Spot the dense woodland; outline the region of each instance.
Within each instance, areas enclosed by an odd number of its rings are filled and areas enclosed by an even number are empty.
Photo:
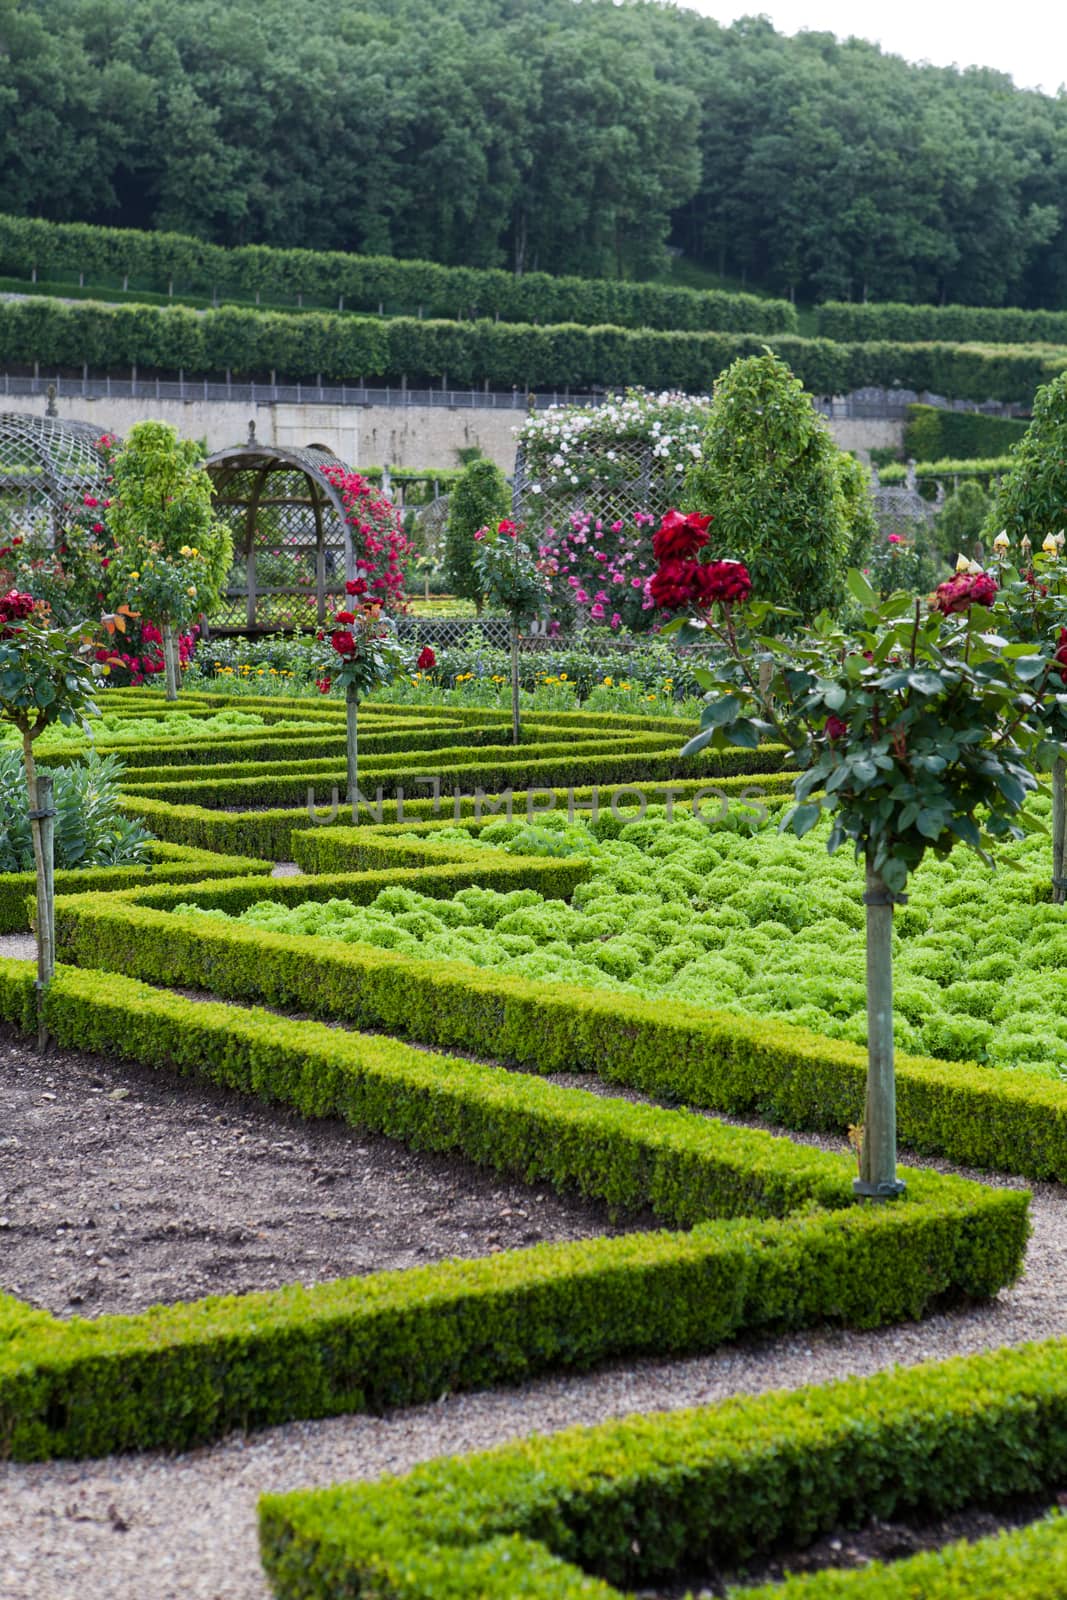
[[[695,13],[636,0],[209,0],[0,0],[0,211],[185,232],[228,244],[259,242],[425,257],[452,264],[643,277],[663,269],[666,245],[750,285],[802,297],[1067,306],[1067,98],[1018,91],[996,71],[912,67],[868,44],[811,33],[787,40],[759,18],[725,28]]]

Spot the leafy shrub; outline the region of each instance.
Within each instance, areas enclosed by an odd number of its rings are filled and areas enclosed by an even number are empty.
[[[123,769],[116,756],[100,756],[93,752],[81,763],[56,768],[54,775],[54,799],[55,805],[54,858],[56,869],[99,866],[120,866],[147,862],[152,837],[141,822],[124,817],[117,807]],[[13,873],[33,870],[34,861],[24,768],[21,752],[7,750],[0,752],[0,872]]]

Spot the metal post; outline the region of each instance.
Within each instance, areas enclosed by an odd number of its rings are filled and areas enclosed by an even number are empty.
[[[358,821],[357,810],[358,778],[358,692],[355,685],[349,684],[346,689],[346,760],[347,794],[348,803],[352,810],[353,821]]]
[[[868,1070],[859,1180],[854,1181],[854,1193],[860,1198],[891,1199],[903,1193],[906,1185],[896,1177],[896,1121],[894,1061],[892,941],[893,898],[868,857],[866,865],[866,943]]]

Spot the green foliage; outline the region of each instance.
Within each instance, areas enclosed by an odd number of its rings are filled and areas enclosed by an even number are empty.
[[[490,604],[506,611],[514,627],[520,627],[545,614],[550,600],[550,583],[539,562],[535,544],[521,527],[506,519],[487,527],[475,546],[474,573],[478,588]]]
[[[114,460],[113,498],[105,515],[116,547],[109,573],[114,600],[130,602],[134,609],[154,622],[182,628],[216,607],[232,561],[232,540],[227,526],[212,517],[212,486],[203,466],[201,450],[193,440],[179,440],[176,430],[167,423],[147,421],[135,424]]]
[[[116,755],[101,756],[92,751],[81,763],[56,767],[54,775],[54,861],[57,868],[120,867],[147,861],[152,836],[140,821],[124,816],[117,807],[123,769]],[[25,765],[21,751],[0,752],[0,873],[27,873],[34,865]]]
[[[127,367],[192,374],[278,375],[281,379],[344,382],[409,375],[464,386],[481,384],[556,389],[597,385],[705,391],[711,378],[731,362],[773,348],[813,393],[834,394],[871,384],[898,384],[959,397],[1029,402],[1036,388],[1067,366],[1064,350],[1038,346],[995,347],[942,344],[843,344],[779,334],[631,330],[614,325],[468,323],[399,318],[388,320],[315,313],[284,315],[228,307],[200,312],[133,305],[73,304],[44,299],[0,300],[0,362],[12,365]]]
[[[621,1591],[659,1592],[685,1570],[734,1569],[870,1520],[942,1519],[965,1508],[1005,1505],[1026,1497],[1050,1501],[1063,1477],[1067,1395],[1063,1339],[753,1398],[739,1397],[708,1407],[643,1416],[512,1443],[480,1454],[434,1460],[401,1477],[265,1496],[260,1503],[261,1549],[278,1600],[330,1600],[339,1593],[373,1593],[385,1600],[456,1600],[475,1592],[485,1600],[621,1600]],[[733,1600],[979,1600],[1000,1594],[1039,1600],[1061,1595],[1067,1562],[1067,1525],[1060,1516],[1004,1536],[863,1570],[829,1570],[757,1589],[730,1589]]]
[[[708,552],[715,559],[726,557],[746,563],[757,596],[796,609],[806,620],[825,607],[837,608],[843,600],[847,555],[854,537],[861,541],[870,531],[870,514],[865,512],[859,472],[836,448],[826,427],[816,415],[800,380],[771,352],[736,362],[718,379],[704,437],[702,455],[685,474],[685,507],[713,516]]]
[[[476,546],[474,536],[480,528],[496,525],[510,514],[510,494],[503,474],[493,461],[477,459],[466,465],[450,496],[444,558],[444,571],[450,587],[456,595],[476,601],[480,609],[484,597],[475,569]]]
[[[92,699],[99,670],[92,658],[93,642],[84,623],[70,627],[52,627],[34,611],[19,619],[17,627],[4,625],[7,619],[0,616],[0,721],[14,726],[23,737],[24,748],[38,739],[45,729],[57,722],[67,726],[83,725],[97,709]]]
[[[938,461],[944,458],[968,459],[1004,456],[1022,437],[1026,430],[1026,421],[984,415],[980,413],[960,412],[940,407],[913,404],[908,407],[904,439],[905,457],[921,462]],[[1061,314],[1064,322],[1064,338],[1067,343],[1067,314]]]
[[[870,474],[855,457],[843,451],[838,453],[836,464],[839,492],[842,504],[842,512],[848,539],[845,558],[846,568],[862,567],[879,536],[879,527],[872,498]]]
[[[235,1000],[251,999],[369,1028],[396,1031],[431,1045],[523,1064],[539,1073],[591,1072],[655,1098],[839,1133],[862,1119],[866,1077],[866,1053],[856,1044],[807,1031],[799,1010],[792,1025],[676,998],[667,1014],[660,999],[494,973],[450,960],[411,958],[396,950],[266,932],[209,916],[173,916],[173,905],[191,901],[235,912],[266,898],[290,905],[315,893],[370,901],[386,886],[449,897],[463,880],[473,887],[486,881],[475,863],[419,867],[406,882],[398,868],[335,879],[273,879],[189,889],[158,889],[111,897],[83,895],[58,902],[57,923],[60,955],[87,968],[114,970],[171,988],[206,988]],[[990,1072],[987,1067],[919,1057],[897,1057],[899,1134],[909,1145],[965,1164],[1043,1178],[1067,1179],[1067,1084],[1033,1072]],[[931,952],[944,982],[962,969],[963,952],[937,939]],[[578,861],[551,862],[553,872],[580,871]],[[761,929],[772,942],[784,937],[778,924]],[[511,863],[529,874],[530,857]],[[535,883],[516,875],[508,888]],[[916,961],[915,978],[931,968]]]
[[[879,301],[842,303],[827,300],[817,308],[818,335],[837,340],[951,341],[1008,344],[1041,343],[1067,343],[1067,312],[1060,310],[1025,309],[1015,306],[985,306],[974,304],[907,304]],[[973,418],[973,423],[980,437],[983,422],[1003,430],[1002,438],[1013,425],[1000,419]],[[966,436],[971,419],[960,417],[959,437]],[[909,407],[912,415],[932,409],[924,406]],[[950,453],[968,454],[954,444]],[[984,445],[976,454],[992,453]],[[909,441],[907,448],[914,455],[914,448]]]
[[[990,538],[1003,528],[1015,545],[1027,536],[1038,549],[1047,534],[1056,533],[1067,526],[1067,373],[1039,389],[1033,407],[1033,420],[1013,454],[1013,465],[999,486],[995,501],[985,525]]]
[[[975,544],[981,536],[992,510],[992,498],[978,482],[962,481],[946,498],[937,516],[936,525],[937,542],[941,555],[954,564],[956,558],[961,552],[973,557]]]
[[[865,1212],[850,1205],[850,1159],[687,1114],[559,1088],[526,1075],[253,1009],[200,1002],[117,977],[60,969],[45,1001],[49,1028],[60,1044],[176,1068],[292,1107],[306,1117],[334,1116],[426,1149],[455,1153],[495,1170],[598,1198],[616,1211],[639,1212],[646,1207],[690,1234],[639,1233],[326,1284],[154,1309],[141,1316],[53,1320],[7,1300],[0,1308],[7,1336],[0,1350],[0,1421],[6,1454],[22,1459],[195,1444],[233,1428],[422,1400],[446,1390],[514,1379],[551,1365],[581,1367],[620,1353],[707,1350],[747,1328],[781,1329],[829,1320],[869,1327],[920,1311],[944,1293],[986,1296],[1016,1279],[1028,1230],[1027,1195],[918,1171],[906,1202]],[[33,977],[28,965],[0,961],[0,1017],[22,1022]]]

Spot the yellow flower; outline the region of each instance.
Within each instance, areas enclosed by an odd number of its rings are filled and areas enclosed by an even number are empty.
[[[185,545],[180,548],[180,554],[184,557],[192,556],[193,552],[190,546]]]
[[[627,691],[632,687],[628,680],[619,684],[620,690]]]
[[[196,586],[189,586],[186,591],[189,596],[195,598],[196,596]]]
[[[1050,531],[1046,536],[1042,544],[1042,549],[1045,553],[1052,554],[1057,554],[1058,548],[1056,537]]]
[[[129,574],[130,580],[136,580],[140,577],[140,573],[137,571],[133,571]]]
[[[602,681],[604,686],[613,686],[614,681],[612,676],[606,676]]]
[[[567,673],[561,673],[560,676],[559,681],[563,682],[567,681]]]

